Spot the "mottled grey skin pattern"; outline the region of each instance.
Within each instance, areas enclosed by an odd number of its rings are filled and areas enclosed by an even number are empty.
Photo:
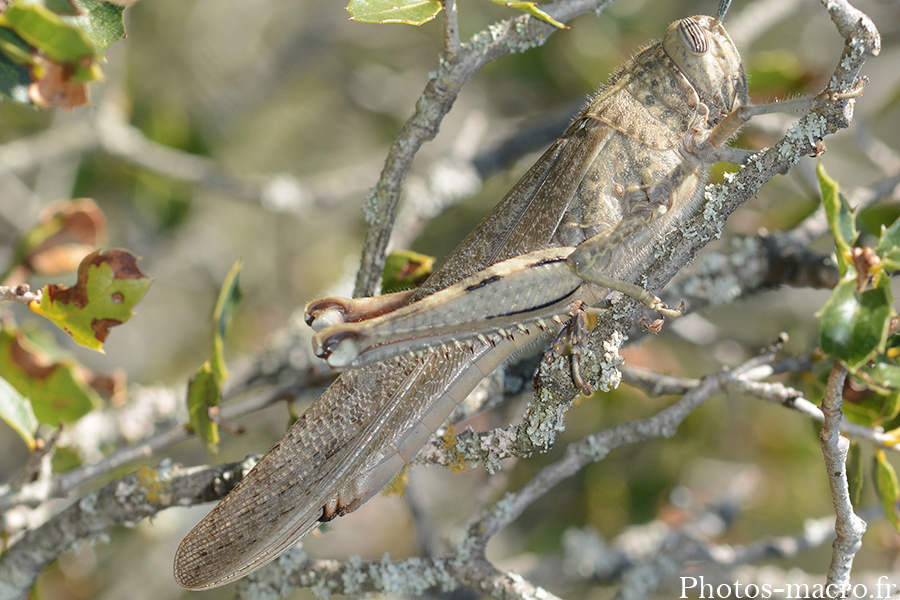
[[[656,244],[701,200],[708,166],[717,160],[716,150],[740,125],[714,129],[733,110],[748,103],[746,79],[737,51],[717,20],[700,15],[671,25],[661,42],[642,50],[601,88],[570,127],[413,297],[412,302],[457,282],[497,262],[546,248],[576,246],[589,270],[620,279],[634,276]],[[215,587],[242,577],[277,557],[323,521],[352,511],[377,492],[417,453],[427,438],[485,375],[523,344],[545,333],[534,325],[526,332],[492,333],[490,344],[473,340],[463,347],[417,352],[344,372],[245,478],[184,540],[175,558],[175,577],[183,587],[198,589]],[[579,288],[577,296],[592,304],[605,296],[607,289],[586,283]],[[587,241],[600,231],[602,240]],[[715,144],[707,139],[715,131]]]

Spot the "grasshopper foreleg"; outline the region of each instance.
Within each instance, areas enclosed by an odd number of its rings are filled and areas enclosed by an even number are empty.
[[[692,144],[696,152],[713,152],[717,159],[733,162],[731,158],[721,157],[714,153],[724,147],[727,141],[745,124],[752,118],[760,115],[799,110],[813,110],[829,103],[847,100],[860,97],[866,82],[864,78],[859,80],[853,89],[844,91],[833,91],[827,90],[813,97],[808,97],[762,104],[741,106],[733,110],[711,130],[698,133],[694,139]],[[740,162],[735,164],[745,164]]]

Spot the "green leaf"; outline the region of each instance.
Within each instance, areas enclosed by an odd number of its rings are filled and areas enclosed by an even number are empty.
[[[81,58],[94,55],[95,49],[88,36],[76,27],[67,23],[59,16],[40,4],[18,4],[10,4],[0,18],[0,25],[9,27],[31,46],[40,50],[53,61],[60,63],[78,63]]]
[[[382,293],[387,294],[412,289],[422,284],[432,273],[435,259],[432,257],[407,250],[390,252],[386,258],[382,276]]]
[[[38,423],[29,401],[25,398],[9,383],[4,379],[0,377],[0,418],[7,422],[19,435],[28,446],[29,450],[34,450],[36,446],[34,436]]]
[[[7,47],[4,43],[5,34],[12,34],[7,30],[0,28],[0,93],[20,104],[32,104],[27,91],[31,81],[31,75],[27,68],[10,58],[7,53]]]
[[[228,378],[228,374],[225,366],[224,351],[224,340],[227,328],[235,307],[241,298],[241,291],[239,285],[239,278],[242,266],[240,259],[232,267],[223,284],[219,294],[213,316],[215,324],[211,368],[217,374],[221,382]]]
[[[874,252],[882,259],[884,269],[891,271],[900,270],[900,219],[896,219],[888,228],[883,228]]]
[[[64,16],[75,16],[79,14],[79,10],[72,0],[44,0],[44,5],[49,9],[55,13]]]
[[[880,390],[863,388],[848,397],[844,397],[843,411],[848,420],[856,424],[871,428],[890,422],[897,416],[897,393],[884,393]],[[862,380],[872,388],[873,384],[865,376]]]
[[[886,516],[896,530],[900,532],[900,520],[895,506],[900,498],[900,485],[898,481],[896,473],[893,467],[887,460],[884,452],[881,448],[875,450],[876,468],[876,476],[875,478],[876,488],[881,504]]]
[[[846,470],[848,481],[850,499],[852,506],[857,507],[861,498],[863,487],[864,478],[863,474],[862,451],[859,443],[855,441],[851,441],[846,462]]]
[[[860,372],[865,375],[866,381],[879,387],[885,390],[893,390],[900,391],[900,366],[880,361],[873,365],[864,367]],[[896,411],[893,416],[896,416]]]
[[[538,8],[536,2],[518,1],[492,0],[496,4],[503,5],[526,13],[561,29],[569,29],[566,25],[555,20],[548,14]]]
[[[368,23],[401,23],[415,25],[420,25],[433,19],[443,8],[442,2],[435,0],[351,0],[346,8],[351,16],[351,20]]]
[[[823,197],[823,205],[832,234],[835,240],[838,265],[841,276],[845,274],[850,263],[850,257],[851,249],[859,235],[855,222],[855,211],[850,209],[845,199],[839,192],[839,185],[827,175],[821,162],[817,167],[817,175]]]
[[[889,331],[890,320],[895,314],[891,303],[890,292],[885,288],[871,289],[861,293],[857,289],[856,279],[846,279],[837,286],[817,315],[819,319],[818,344],[823,353],[839,358],[853,372],[866,362],[877,352],[883,352]]]
[[[98,49],[104,50],[113,43],[125,37],[125,31],[123,17],[124,7],[99,0],[75,0],[75,4],[81,11],[80,15],[71,19],[92,41]]]
[[[31,55],[32,47],[13,31],[4,27],[0,27],[0,51],[11,60],[14,64],[21,65],[29,65],[34,62]]]
[[[21,395],[30,399],[31,407],[38,422],[57,425],[61,422],[74,422],[103,403],[95,390],[90,387],[85,379],[84,371],[75,361],[68,359],[56,359],[31,341],[14,326],[5,322],[0,330],[0,376],[16,389]]]
[[[112,249],[104,253],[97,251],[87,256],[79,265],[76,285],[72,287],[57,284],[45,286],[40,302],[32,302],[29,306],[33,312],[43,315],[72,336],[77,343],[102,352],[102,347],[112,327],[122,324],[133,316],[132,309],[143,296],[150,284],[150,279],[145,276],[136,265],[137,257],[128,251]]]
[[[241,295],[239,280],[242,264],[239,259],[233,266],[222,285],[214,311],[214,332],[212,357],[201,366],[190,380],[188,388],[188,406],[191,426],[204,443],[210,453],[216,454],[219,440],[218,425],[210,414],[221,401],[222,393],[221,384],[228,377],[224,356],[224,340],[228,324]]]
[[[45,2],[24,2],[10,3],[0,17],[0,92],[23,104],[36,104],[42,107],[59,106],[69,109],[88,103],[86,83],[103,78],[99,65],[103,57],[102,50],[125,35],[122,16],[124,7],[100,0],[45,0]]]
[[[218,375],[213,370],[208,360],[196,372],[189,382],[187,396],[190,422],[193,429],[211,454],[217,453],[219,439],[217,423],[210,418],[210,409],[218,405],[221,399],[221,389]]]

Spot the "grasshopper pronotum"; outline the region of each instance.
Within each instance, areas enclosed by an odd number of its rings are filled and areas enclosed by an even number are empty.
[[[636,299],[664,315],[680,315],[641,287],[622,281],[646,260],[654,240],[692,213],[702,199],[709,166],[718,161],[743,162],[752,154],[725,144],[751,116],[812,106],[859,93],[823,94],[814,99],[751,106],[741,57],[721,24],[729,2],[722,0],[716,17],[699,15],[673,22],[660,42],[641,50],[599,90],[563,134],[419,290],[368,300],[325,299],[308,305],[308,320],[317,330],[315,349],[334,366],[348,367],[244,479],[182,542],[175,559],[175,577],[184,588],[207,589],[238,579],[276,558],[321,523],[354,510],[378,491],[417,454],[424,443],[483,377],[523,345],[560,327],[549,319],[567,316],[573,302],[598,306],[613,289]]]

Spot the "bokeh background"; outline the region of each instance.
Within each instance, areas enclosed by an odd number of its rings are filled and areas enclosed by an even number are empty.
[[[187,377],[207,358],[212,331],[211,314],[220,283],[236,259],[242,259],[244,296],[228,338],[227,355],[237,365],[260,355],[306,301],[327,293],[348,293],[364,230],[362,201],[377,177],[388,148],[437,64],[443,34],[440,18],[420,27],[351,23],[341,3],[310,0],[141,0],[125,11],[128,37],[107,49],[106,81],[91,88],[94,107],[67,112],[34,110],[7,102],[0,104],[0,143],[8,144],[91,118],[105,108],[117,111],[151,141],[204,157],[239,179],[280,175],[316,193],[314,204],[284,210],[222,186],[192,182],[95,146],[45,160],[37,168],[0,177],[0,265],[8,259],[17,234],[31,225],[42,207],[56,199],[91,197],[101,206],[110,224],[110,246],[125,247],[142,256],[141,268],[155,280],[132,322],[113,331],[103,356],[58,340],[93,370],[125,372],[132,385],[185,389]],[[726,486],[742,489],[735,519],[717,540],[737,544],[800,532],[806,519],[830,515],[831,506],[814,424],[805,418],[759,400],[723,396],[692,415],[673,438],[627,448],[582,471],[534,506],[489,548],[498,563],[525,573],[562,554],[563,531],[590,527],[608,540],[656,519],[677,522],[685,494],[700,502],[720,498]],[[519,131],[563,126],[591,92],[634,52],[660,36],[670,22],[688,15],[715,11],[715,2],[620,0],[601,14],[580,16],[537,49],[496,60],[470,80],[436,138],[416,157],[408,191],[423,183],[441,159],[488,151]],[[828,293],[783,289],[710,310],[627,351],[627,362],[693,378],[742,361],[787,331],[787,354],[812,353],[815,345],[815,313]],[[41,598],[230,598],[228,590],[196,594],[181,591],[171,578],[171,559],[178,541],[209,507],[169,510],[149,522],[108,532],[111,538],[66,554],[41,578]],[[738,1],[725,21],[750,71],[751,96],[759,102],[823,89],[844,45],[821,5],[811,0]],[[866,0],[856,3],[880,27],[883,54],[866,65],[869,80],[851,131],[829,138],[823,163],[848,191],[898,172],[899,4],[896,0]],[[417,468],[410,491],[429,509],[437,532],[453,540],[475,507],[519,486],[561,450],[514,463],[493,479],[480,468],[455,476],[444,470]],[[410,510],[402,498],[379,498],[305,545],[310,554],[325,557],[401,558],[419,552]],[[729,237],[789,228],[817,207],[811,158],[787,177],[777,177],[732,218],[719,248],[729,248]],[[479,191],[435,218],[410,246],[441,260],[488,211],[538,155],[532,152],[481,182]],[[168,457],[185,464],[231,461],[264,451],[279,438],[291,418],[282,403],[241,421],[248,433],[224,437],[219,456],[210,458],[195,439],[150,458],[148,465]],[[584,399],[569,414],[559,448],[589,432],[657,412],[673,399],[651,398],[624,385],[615,392]],[[871,523],[856,568],[894,572],[900,537],[882,520]],[[584,583],[560,561],[557,571],[534,581],[568,597],[610,598],[616,588]],[[484,0],[458,2],[462,40],[515,12]],[[776,142],[792,117],[774,114],[743,133],[738,143],[755,149]],[[10,429],[0,426],[0,477],[7,479],[26,461],[27,451]],[[822,573],[831,550],[827,546],[775,567]],[[517,404],[473,421],[475,427],[505,426],[523,408]],[[812,375],[796,384],[815,397],[818,382]],[[30,319],[25,309],[2,307],[22,324]],[[900,213],[886,198],[881,211]]]

